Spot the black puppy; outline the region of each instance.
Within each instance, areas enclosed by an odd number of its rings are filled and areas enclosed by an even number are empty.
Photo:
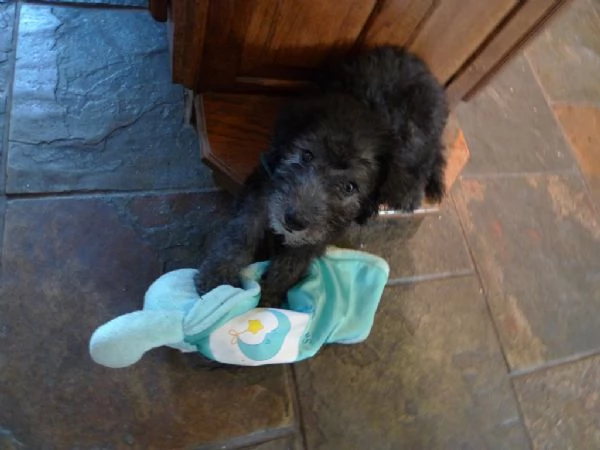
[[[408,212],[418,208],[424,195],[437,202],[444,194],[443,174],[445,166],[442,136],[448,114],[444,91],[422,60],[400,48],[385,47],[371,50],[347,61],[323,78],[320,93],[312,97],[293,101],[283,110],[275,127],[271,146],[254,172],[247,180],[237,201],[235,215],[218,236],[200,268],[196,281],[198,292],[202,294],[221,284],[239,285],[239,271],[253,261],[258,245],[267,234],[275,234],[278,244],[272,262],[262,281],[262,301],[264,305],[275,305],[283,299],[287,290],[303,277],[311,261],[318,256],[354,222],[361,224],[376,214],[381,204]]]

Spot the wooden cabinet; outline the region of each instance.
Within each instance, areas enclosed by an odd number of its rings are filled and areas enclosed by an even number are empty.
[[[350,50],[382,44],[394,44],[407,46],[424,58],[441,81],[448,82],[499,23],[517,5],[517,0],[447,0],[439,2],[432,0],[329,0],[245,0],[234,2],[218,0],[209,2],[202,60],[196,78],[195,88],[200,91],[251,90],[257,86],[281,87],[292,86],[294,81],[310,79],[312,71],[326,62],[340,57]]]
[[[171,37],[173,80],[189,88],[195,95],[195,111],[203,143],[203,156],[220,178],[239,184],[264,149],[275,112],[282,96],[294,94],[309,86],[317,68],[352,51],[379,45],[392,44],[406,46],[426,60],[434,73],[445,86],[451,107],[472,95],[537,31],[568,1],[550,0],[255,0],[152,0],[149,5],[156,19],[168,17]]]

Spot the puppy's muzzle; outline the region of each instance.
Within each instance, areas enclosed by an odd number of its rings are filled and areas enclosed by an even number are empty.
[[[305,230],[308,226],[308,221],[304,220],[300,218],[291,211],[286,211],[283,224],[284,228],[289,232],[295,232]]]

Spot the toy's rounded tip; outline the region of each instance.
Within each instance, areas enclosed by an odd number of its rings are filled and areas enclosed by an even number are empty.
[[[140,360],[144,352],[133,352],[131,351],[123,352],[122,344],[119,340],[111,339],[111,336],[104,332],[101,326],[91,337],[89,347],[89,352],[92,359],[95,363],[111,368],[122,368],[130,366]]]

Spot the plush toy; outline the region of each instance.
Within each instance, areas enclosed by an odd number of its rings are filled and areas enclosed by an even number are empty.
[[[259,281],[269,262],[255,263],[241,272],[242,288],[220,286],[200,298],[196,292],[193,280],[196,270],[182,269],[167,273],[156,280],[146,292],[143,309],[116,318],[98,328],[90,339],[90,355],[96,363],[113,368],[126,367],[138,361],[150,349],[165,345],[186,352],[198,352],[208,358],[222,363],[251,366],[299,361],[313,356],[325,343],[357,343],[366,339],[372,326],[375,313],[389,274],[388,264],[381,258],[364,252],[330,247],[323,256],[313,261],[305,278],[288,292],[285,309],[257,308],[260,296]]]

